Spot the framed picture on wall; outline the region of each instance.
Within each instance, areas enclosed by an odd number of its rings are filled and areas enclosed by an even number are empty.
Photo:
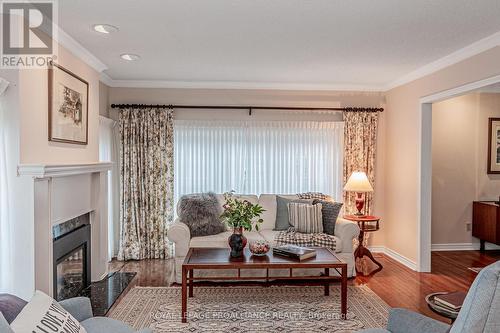
[[[488,134],[489,132],[488,157],[488,174],[500,174],[500,118],[489,118],[489,129]]]
[[[52,63],[48,70],[48,96],[49,100],[48,111],[48,140],[50,141],[86,145],[88,144],[88,104],[89,84],[85,80],[59,65]]]

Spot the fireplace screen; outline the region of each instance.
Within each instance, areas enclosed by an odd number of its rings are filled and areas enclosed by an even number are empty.
[[[56,279],[57,287],[57,300],[62,300],[77,296],[85,286],[84,255],[84,247],[81,246],[67,256],[58,263],[57,264],[57,275]]]

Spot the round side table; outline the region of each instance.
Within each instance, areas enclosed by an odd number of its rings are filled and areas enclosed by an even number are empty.
[[[357,222],[360,229],[359,239],[358,237],[359,243],[358,247],[355,251],[354,255],[355,259],[360,258],[366,256],[379,267],[375,272],[379,271],[383,268],[382,264],[377,261],[373,256],[370,250],[364,246],[364,238],[365,232],[374,232],[379,230],[379,225],[380,217],[374,216],[343,215],[343,218],[352,221]]]

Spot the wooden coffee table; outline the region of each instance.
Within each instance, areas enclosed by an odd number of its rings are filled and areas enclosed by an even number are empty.
[[[336,281],[341,281],[341,316],[345,320],[347,312],[347,264],[338,258],[333,251],[327,248],[315,248],[317,252],[316,257],[301,261],[295,260],[280,256],[274,256],[271,251],[265,256],[253,256],[246,247],[243,258],[234,258],[230,257],[230,250],[226,248],[190,248],[188,253],[182,266],[182,323],[187,322],[187,309],[188,289],[189,291],[189,297],[193,297],[193,289],[195,280],[226,281],[253,281],[262,280],[268,283],[272,283],[285,280],[298,280],[303,281],[309,284],[319,284],[324,285],[324,295],[328,297],[330,283]],[[237,276],[194,277],[194,270],[198,269],[207,269],[211,270],[228,269],[237,269]],[[324,269],[324,275],[318,276],[303,276],[297,277],[292,275],[292,270],[299,268],[317,268]],[[241,276],[240,269],[266,269],[266,276],[258,277]],[[289,269],[289,276],[269,276],[269,269]],[[335,269],[340,276],[330,276],[330,269]]]

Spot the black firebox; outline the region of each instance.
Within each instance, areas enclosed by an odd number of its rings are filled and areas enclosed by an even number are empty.
[[[53,227],[53,290],[54,298],[58,301],[74,297],[79,296],[82,291],[90,285],[91,279],[91,235],[90,214],[88,213],[57,225]]]

